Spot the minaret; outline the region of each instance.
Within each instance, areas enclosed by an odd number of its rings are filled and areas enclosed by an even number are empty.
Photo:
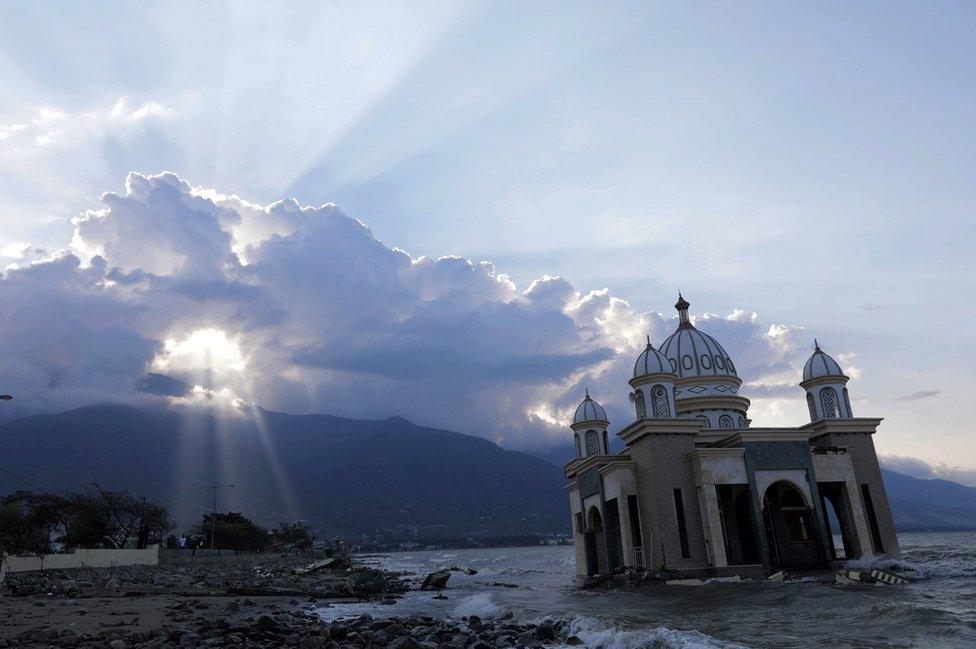
[[[803,368],[803,379],[799,385],[807,392],[806,397],[811,423],[824,419],[854,418],[846,385],[849,379],[835,360],[821,349],[819,342],[815,339],[815,349]]]
[[[648,334],[646,347],[636,360],[630,385],[634,390],[630,395],[630,400],[635,406],[637,419],[667,419],[677,417],[674,402],[674,386],[676,377],[669,360],[666,356],[654,348]]]
[[[604,455],[609,455],[609,443],[608,434],[609,422],[604,408],[597,402],[591,398],[587,389],[584,400],[579,404],[576,410],[571,428],[574,432],[574,439],[577,458]]]

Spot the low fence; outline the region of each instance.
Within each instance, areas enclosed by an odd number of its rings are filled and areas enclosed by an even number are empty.
[[[4,555],[0,567],[0,583],[3,583],[7,573],[14,573],[45,570],[67,569],[88,567],[99,568],[138,565],[159,565],[159,545],[154,545],[143,549],[77,549],[71,553],[30,556],[18,556]]]

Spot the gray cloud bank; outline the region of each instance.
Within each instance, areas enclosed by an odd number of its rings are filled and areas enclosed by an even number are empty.
[[[675,326],[671,314],[641,313],[606,290],[580,291],[561,278],[545,276],[522,290],[489,262],[450,257],[416,257],[376,240],[367,226],[331,205],[308,207],[291,200],[259,205],[192,185],[170,173],[148,176],[131,173],[122,192],[102,195],[103,207],[76,217],[74,239],[65,251],[23,259],[7,267],[0,282],[0,351],[3,355],[0,387],[17,395],[7,415],[68,408],[99,401],[136,401],[148,398],[146,390],[167,394],[169,399],[241,400],[288,412],[324,412],[353,417],[386,417],[397,413],[415,421],[486,436],[516,447],[563,441],[563,426],[587,386],[621,426],[632,417],[626,382],[647,333],[658,343]],[[701,326],[727,346],[746,381],[757,381],[757,401],[803,397],[795,385],[808,343],[800,326],[764,325],[756,314],[740,310],[724,316],[705,314],[698,304]],[[201,388],[182,397],[179,382]]]
[[[953,466],[942,463],[930,463],[915,457],[900,455],[882,455],[880,458],[882,466],[893,471],[918,478],[927,479],[943,479],[970,486],[976,487],[976,469]]]

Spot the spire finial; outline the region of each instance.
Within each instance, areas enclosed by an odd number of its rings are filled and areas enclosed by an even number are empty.
[[[588,387],[586,390],[585,388],[585,398],[588,399],[590,398],[588,391]]]
[[[647,347],[652,347],[649,334],[648,333],[646,337],[647,339]]]
[[[818,340],[815,337],[815,351],[819,352],[820,351],[821,351]]]
[[[687,312],[690,303],[685,300],[679,290],[679,298],[675,305],[676,310],[678,311],[680,324],[690,324],[690,319]]]

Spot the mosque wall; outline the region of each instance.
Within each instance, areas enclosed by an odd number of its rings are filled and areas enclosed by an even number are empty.
[[[633,443],[628,452],[637,466],[637,492],[640,510],[642,514],[643,541],[648,561],[648,569],[655,570],[664,567],[671,569],[698,569],[708,567],[702,520],[693,471],[688,456],[694,449],[694,434],[648,434]],[[674,490],[679,490],[683,515],[680,519]],[[684,523],[682,532],[681,518]]]
[[[882,554],[891,558],[900,558],[901,554],[880,467],[871,433],[830,433],[818,436],[812,440],[818,446],[846,447],[850,449],[851,459],[855,479],[862,493],[850,495],[852,500],[858,500],[858,504],[863,507],[871,536],[871,545],[875,550],[874,554]],[[882,548],[878,550],[874,534],[876,528]],[[866,497],[865,490],[869,496],[869,501]],[[877,525],[872,529],[872,522]]]

